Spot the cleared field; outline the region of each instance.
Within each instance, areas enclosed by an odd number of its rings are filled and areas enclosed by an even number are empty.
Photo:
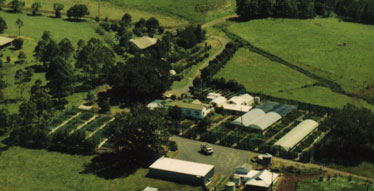
[[[87,22],[71,22],[60,19],[55,19],[42,16],[28,16],[25,14],[13,14],[4,12],[0,12],[0,15],[7,23],[8,28],[1,36],[18,36],[18,28],[16,24],[16,19],[20,19],[25,23],[21,29],[21,36],[24,40],[24,44],[21,50],[14,50],[10,47],[4,49],[0,51],[3,55],[4,68],[3,66],[0,71],[5,75],[4,79],[9,86],[3,90],[6,98],[13,101],[7,105],[1,104],[0,107],[7,107],[11,113],[18,111],[18,106],[20,103],[21,95],[20,97],[19,89],[14,86],[14,78],[15,72],[19,69],[28,67],[34,65],[33,51],[45,30],[49,30],[51,32],[52,38],[58,42],[66,37],[70,39],[74,46],[81,39],[88,41],[92,37],[101,38]],[[45,73],[33,73],[32,81],[27,84],[27,88],[24,92],[23,98],[29,98],[29,88],[33,85],[35,80],[40,79],[45,82]],[[73,96],[69,96],[67,100],[72,101],[76,104],[85,98],[86,93],[80,93]],[[18,59],[17,57],[20,51],[22,51],[26,54],[28,63],[22,64],[14,64]],[[10,55],[11,62],[7,64],[5,58]]]
[[[363,191],[372,190],[374,189],[373,185],[369,186],[369,190],[366,182],[355,180],[354,179],[349,181],[347,177],[331,177],[328,181],[327,177],[323,177],[325,178],[321,181],[318,179],[309,180],[301,181],[297,183],[297,191]]]
[[[33,190],[50,191],[48,190],[62,191],[69,190],[73,191],[112,190],[114,191],[119,190],[142,190],[147,186],[157,187],[161,190],[167,190],[202,191],[201,187],[194,187],[186,185],[180,185],[175,183],[147,177],[148,169],[141,168],[129,176],[124,178],[108,179],[100,178],[92,174],[81,173],[84,171],[84,165],[90,162],[92,156],[83,156],[63,154],[54,152],[50,152],[43,150],[34,150],[17,147],[12,147],[5,151],[0,151],[0,186],[1,190],[23,191]]]
[[[226,27],[229,31],[238,35],[242,38],[247,40],[256,46],[262,49],[280,57],[292,64],[299,66],[313,73],[336,82],[342,86],[347,92],[358,93],[368,86],[373,84],[374,77],[372,72],[374,68],[373,62],[374,58],[372,51],[374,48],[374,26],[343,22],[335,18],[317,18],[308,20],[286,19],[263,19],[240,23],[232,23]]]
[[[333,92],[327,88],[316,86],[312,86],[316,81],[308,77],[303,74],[278,63],[273,62],[262,56],[254,53],[244,48],[238,50],[232,59],[228,62],[224,68],[219,71],[215,77],[223,77],[228,80],[231,79],[235,80],[244,85],[249,92],[259,92],[277,97],[295,100],[330,107],[342,107],[347,103],[349,103],[374,109],[374,107],[362,100],[356,100],[344,95]]]

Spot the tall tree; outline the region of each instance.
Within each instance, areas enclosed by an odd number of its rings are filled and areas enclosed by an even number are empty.
[[[64,5],[60,3],[54,3],[53,6],[53,8],[55,12],[55,16],[56,18],[60,18],[61,16],[61,12],[64,8]]]
[[[3,33],[5,29],[9,28],[7,26],[7,25],[6,21],[1,17],[0,18],[0,33]]]
[[[17,85],[20,90],[20,97],[23,98],[23,94],[26,87],[27,83],[31,81],[32,73],[32,72],[29,68],[27,71],[23,69],[20,69],[16,71],[15,76],[15,85]]]
[[[25,2],[18,0],[12,0],[9,4],[10,8],[11,7],[14,12],[21,12],[21,9],[25,6]]]
[[[21,27],[23,27],[23,23],[24,24],[22,20],[18,18],[16,21],[17,27],[18,25],[19,33],[19,37],[21,34]]]
[[[60,52],[59,55],[66,59],[69,59],[72,55],[74,51],[74,48],[71,42],[68,38],[64,38],[64,39],[60,41],[58,45],[59,51]]]
[[[126,13],[125,13],[122,18],[121,21],[122,23],[121,24],[125,25],[127,27],[131,26],[132,18],[130,14]]]
[[[73,6],[67,11],[67,15],[70,19],[72,17],[76,19],[78,19],[82,17],[90,14],[90,13],[86,5],[82,4],[77,4]]]
[[[152,17],[148,19],[145,24],[148,33],[153,35],[160,26],[159,22],[156,18]]]
[[[57,98],[61,98],[66,96],[70,93],[72,92],[74,83],[75,83],[75,78],[74,74],[73,67],[68,61],[63,58],[58,56],[58,57],[53,58],[48,69],[46,75],[46,79],[50,81],[47,85],[47,86],[50,90],[50,92],[53,96]]]
[[[0,0],[0,10],[2,10],[2,9],[5,5],[6,0]]]
[[[34,2],[31,6],[32,11],[32,15],[34,15],[34,16],[39,14],[39,11],[42,7],[41,3],[37,2]]]
[[[151,111],[144,106],[139,105],[133,108],[132,108],[130,113],[121,113],[116,116],[116,120],[110,124],[108,131],[112,138],[110,141],[113,143],[114,150],[120,153],[126,153],[126,156],[133,158],[142,163],[148,163],[153,161],[165,153],[161,146],[167,143],[169,136],[167,129],[167,122],[164,115],[158,111]]]

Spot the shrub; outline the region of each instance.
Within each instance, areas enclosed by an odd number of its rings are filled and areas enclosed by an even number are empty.
[[[13,42],[13,47],[14,45],[15,49],[20,50],[18,49],[22,49],[24,41],[22,41],[24,40],[20,38],[16,38]]]
[[[175,141],[169,141],[168,144],[169,150],[174,152],[178,150],[178,147]]]
[[[100,25],[104,30],[109,31],[110,31],[111,27],[110,23],[106,21],[107,22],[101,22]]]

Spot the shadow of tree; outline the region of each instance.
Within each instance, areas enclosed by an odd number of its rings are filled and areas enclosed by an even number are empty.
[[[101,154],[93,158],[89,163],[84,166],[85,170],[82,171],[81,174],[87,174],[91,173],[94,174],[99,177],[106,179],[113,179],[127,176],[134,173],[139,168],[144,166],[139,163],[133,158],[128,158],[130,157],[123,155],[125,154],[119,154],[107,153],[105,154]]]

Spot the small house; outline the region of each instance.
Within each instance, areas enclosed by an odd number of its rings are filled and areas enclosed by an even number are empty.
[[[245,187],[244,190],[247,191],[266,191],[270,189],[270,187],[275,185],[278,180],[279,176],[279,174],[271,172],[267,170],[260,170],[262,171],[254,170],[250,170],[247,175],[242,175],[238,174],[245,183]]]
[[[211,107],[206,105],[200,104],[187,103],[180,101],[175,101],[170,104],[170,106],[177,106],[182,109],[182,114],[186,117],[201,119],[205,118],[211,111]]]
[[[247,105],[249,106],[254,104],[254,99],[251,95],[247,94],[243,94],[239,96],[235,96],[229,99],[228,102],[229,104],[240,105]]]
[[[214,107],[223,107],[223,103],[224,105],[227,101],[227,99],[225,97],[221,96],[218,97],[214,99],[210,102],[213,106]]]

